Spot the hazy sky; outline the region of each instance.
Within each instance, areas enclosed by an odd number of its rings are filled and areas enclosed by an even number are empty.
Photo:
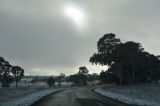
[[[38,75],[46,74],[44,75],[58,74],[62,72],[66,74],[74,73],[78,72],[78,67],[83,65],[87,66],[91,73],[95,72],[99,72],[105,67],[96,66],[89,63],[89,58],[96,51],[96,44],[99,38],[103,36],[106,33],[114,33],[123,41],[133,40],[142,43],[142,44],[146,51],[148,51],[157,55],[160,53],[160,42],[159,44],[160,36],[160,0],[0,0],[0,55],[14,65],[19,65],[24,68],[26,73],[31,74],[40,74]]]

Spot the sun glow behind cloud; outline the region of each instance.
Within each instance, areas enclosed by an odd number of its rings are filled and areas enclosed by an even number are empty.
[[[85,26],[84,23],[85,25],[86,15],[83,9],[76,5],[72,3],[69,4],[66,4],[64,9],[65,11],[65,15],[75,23],[76,26],[77,24],[77,26],[82,28],[83,27]]]
[[[132,40],[138,42],[142,43],[145,50],[158,55],[160,51],[160,45],[159,41],[160,37],[160,31],[158,30],[160,26],[160,22],[159,20],[160,16],[159,9],[160,11],[159,0],[117,0],[104,0],[100,1],[96,0],[90,1],[92,0],[0,0],[0,41],[1,55],[7,60],[11,62],[11,64],[18,65],[25,69],[25,72],[31,74],[48,74],[46,75],[63,73],[68,74],[73,74],[77,72],[79,67],[84,65],[88,68],[90,72],[99,72],[102,70],[100,65],[98,69],[96,65],[90,64],[88,60],[97,50],[96,45],[100,37],[107,33],[114,33],[124,42]]]

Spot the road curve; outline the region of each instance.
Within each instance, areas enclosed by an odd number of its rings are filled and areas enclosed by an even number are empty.
[[[54,93],[49,95],[32,105],[30,106],[129,106],[115,101],[113,101],[113,100],[99,95],[93,92],[92,91],[93,88],[85,87],[81,87],[77,88],[66,90],[60,92]]]

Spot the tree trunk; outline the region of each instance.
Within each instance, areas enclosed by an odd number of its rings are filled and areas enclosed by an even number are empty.
[[[16,90],[18,87],[18,81],[16,81]]]
[[[118,66],[119,73],[118,71],[119,75],[118,74],[119,77],[119,84],[122,85],[122,67],[120,63]]]
[[[61,86],[61,81],[58,83],[59,87]]]
[[[132,75],[133,79],[133,85],[135,82],[135,73],[134,64],[133,66],[133,71]]]

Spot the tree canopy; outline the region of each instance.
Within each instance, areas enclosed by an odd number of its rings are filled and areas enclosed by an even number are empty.
[[[16,81],[16,86],[17,88],[18,81],[23,78],[24,74],[24,70],[20,67],[19,66],[15,66],[9,65],[11,64],[2,57],[0,57],[0,82],[2,83],[2,87],[10,87],[10,83],[13,83],[11,82]]]
[[[102,81],[109,82],[114,82],[122,84],[123,83],[136,83],[156,81],[159,79],[160,79],[160,61],[158,57],[145,51],[141,44],[137,42],[131,41],[129,41],[122,43],[119,38],[116,38],[115,34],[109,33],[110,34],[105,34],[102,38],[101,37],[97,43],[97,46],[98,52],[93,54],[89,61],[93,64],[107,65],[109,68],[106,72],[102,71],[100,75],[100,79],[102,79]]]
[[[24,74],[24,70],[19,66],[13,66],[11,70],[11,71],[16,82],[16,89],[18,86],[18,82],[23,78]]]
[[[55,79],[51,76],[50,76],[47,81],[47,83],[49,87],[53,87],[55,84]]]

